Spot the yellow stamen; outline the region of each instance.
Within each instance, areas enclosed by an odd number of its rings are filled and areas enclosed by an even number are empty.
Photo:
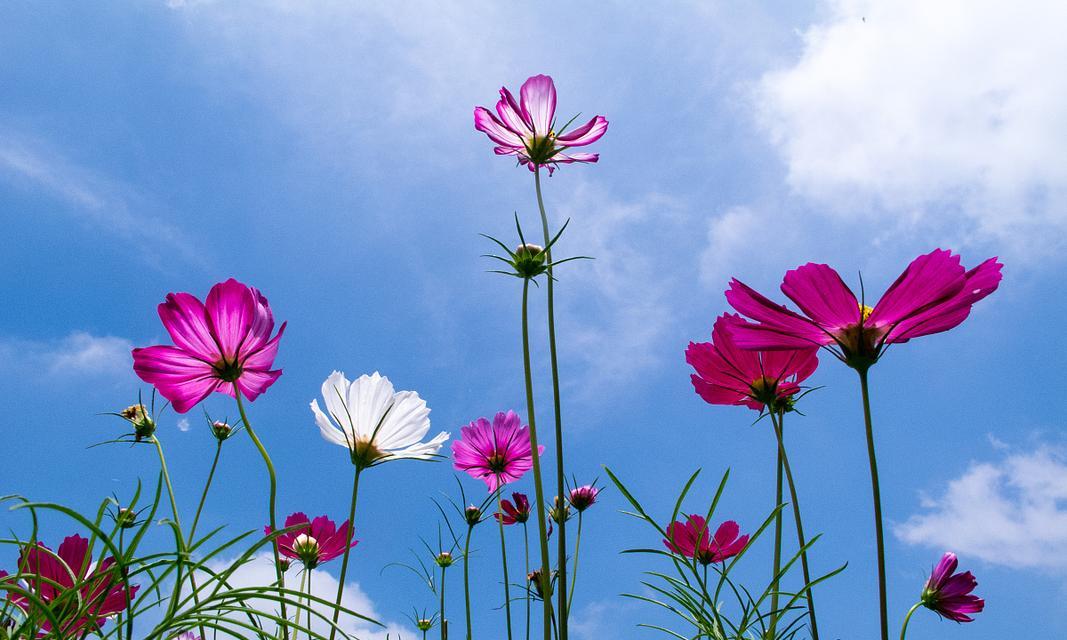
[[[860,304],[859,308],[861,312],[861,321],[864,322],[869,318],[873,311],[873,308],[869,306],[864,304]]]

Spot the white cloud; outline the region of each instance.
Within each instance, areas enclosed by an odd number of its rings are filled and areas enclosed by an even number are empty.
[[[1032,451],[1011,453],[997,462],[975,462],[959,477],[949,482],[941,496],[921,500],[925,511],[894,527],[895,534],[905,542],[980,558],[988,562],[1007,566],[1049,569],[1061,572],[1067,570],[1067,460],[1063,451],[1046,445]]]
[[[942,235],[955,242],[994,242],[1021,256],[1062,248],[1067,222],[1067,172],[1062,141],[1067,139],[1067,74],[1054,72],[1057,62],[1067,58],[1067,42],[1060,27],[1067,19],[1067,4],[1027,0],[1006,5],[994,1],[838,0],[830,3],[827,19],[803,33],[803,53],[793,66],[764,75],[755,92],[760,121],[786,161],[790,186],[836,215],[859,216],[884,228]]]
[[[23,375],[44,375],[77,376],[111,379],[123,379],[129,377],[132,371],[131,343],[128,339],[112,336],[95,336],[86,332],[76,331],[63,338],[56,340],[38,341],[7,337],[0,339],[0,356],[4,363],[4,369]]]
[[[191,424],[187,418],[182,418],[177,421],[177,427],[180,432],[188,432],[191,428]]]
[[[370,598],[356,582],[346,582],[342,606],[383,623],[386,627],[379,627],[349,614],[342,614],[337,623],[349,634],[362,640],[385,640],[387,635],[394,640],[399,637],[416,637],[414,630],[383,620]],[[272,555],[267,551],[255,556],[233,573],[229,583],[236,588],[270,585],[276,580]],[[335,600],[339,580],[322,570],[314,570],[311,577],[311,595],[330,601]],[[297,569],[291,569],[286,575],[286,588],[300,589],[300,578]],[[330,626],[323,620],[314,617],[312,627],[316,632],[329,634]],[[209,567],[216,572],[229,567],[234,559],[210,562]],[[332,618],[332,610],[326,606],[316,604],[312,607],[321,614]],[[265,610],[274,610],[272,603],[252,603],[251,606]]]

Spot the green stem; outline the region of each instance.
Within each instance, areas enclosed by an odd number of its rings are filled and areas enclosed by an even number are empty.
[[[310,573],[310,569],[305,568],[303,572],[302,571],[300,590],[305,593],[310,593],[310,591],[307,587]],[[300,609],[296,613],[296,626],[299,627],[301,614]],[[299,632],[298,630],[294,632],[294,639]],[[310,613],[308,617],[309,625],[310,623]],[[309,640],[310,640],[310,633],[309,635]]]
[[[887,592],[886,587],[885,555],[882,512],[879,481],[872,424],[868,384],[868,370],[864,368],[858,370],[860,379],[871,480],[874,511],[879,588],[880,626],[882,640],[888,640]]]
[[[264,462],[269,475],[269,522],[272,532],[278,531],[276,513],[277,487],[276,472],[268,452],[256,434],[246,414],[243,404],[242,395],[239,389],[235,389],[236,404],[243,424]],[[284,589],[284,574],[281,569],[280,556],[277,538],[275,538],[272,545],[276,578],[279,589]],[[284,598],[280,602],[280,617],[284,622],[288,620]],[[282,622],[283,638],[289,640],[288,623]]]
[[[502,517],[498,517],[498,523],[500,536],[502,557],[503,575],[505,601],[506,621],[507,634],[508,640],[512,639],[511,609],[510,604],[510,591],[505,537]],[[500,515],[503,515],[502,500],[504,499],[500,498]]]
[[[783,460],[780,448],[776,455],[776,491],[775,508],[778,509],[775,519],[773,564],[772,573],[771,613],[767,635],[768,639],[776,637],[777,625],[780,616],[779,607],[779,574],[781,570],[782,537],[783,519],[781,508],[783,501]]]
[[[468,527],[465,541],[464,552],[464,587],[465,609],[466,631],[466,640],[472,640],[471,606],[470,601],[469,576],[469,548],[473,530],[473,525],[468,524]]]
[[[351,542],[354,535],[354,520],[358,495],[359,481],[363,468],[357,464],[355,468],[350,503],[350,507],[345,544],[333,616],[333,625],[331,629],[331,640],[335,638],[345,584],[351,549]]]
[[[532,378],[528,318],[528,301],[529,279],[525,279],[523,284],[522,307],[522,333],[525,385],[531,450],[535,452],[539,450],[537,436]],[[541,574],[542,594],[550,594],[551,582],[547,537],[546,513],[539,455],[533,455],[532,458],[541,560]],[[543,597],[543,640],[552,640],[553,613],[551,597]]]
[[[222,441],[218,440],[216,451],[205,484],[194,518],[189,535],[188,543],[192,544],[201,514],[217,467],[220,457],[222,445]]]
[[[806,540],[802,524],[801,513],[798,496],[784,442],[784,413],[777,413],[778,419],[775,423],[775,412],[772,412],[771,417],[775,432],[779,454],[781,458],[789,490],[797,534],[798,544],[801,549],[801,562],[805,587],[811,584],[811,579],[806,548]],[[811,634],[812,640],[819,640],[819,635],[817,626],[813,591],[809,588],[807,592],[807,601]]]
[[[547,318],[554,406],[557,495],[564,499],[565,479],[562,430],[561,403],[554,316],[554,281],[548,220],[543,201],[539,168],[535,172],[535,189],[542,223],[547,271]],[[566,589],[567,562],[566,553],[567,549],[565,520],[558,523],[558,574],[560,589],[558,595],[559,640],[567,640],[570,602]]]
[[[921,601],[914,604],[908,611],[904,619],[900,636],[900,640],[905,640],[906,631],[911,617],[916,610],[923,605]]]
[[[441,571],[440,594],[439,592],[440,602],[439,607],[440,629],[440,640],[447,640],[447,627],[448,623],[445,614],[445,579],[446,567],[442,566]]]
[[[525,558],[524,571],[524,576],[528,576],[529,572],[529,549],[528,526],[526,521],[523,522],[524,538],[524,554]],[[531,608],[531,599],[529,587],[527,588],[525,597],[526,611],[526,630],[525,639],[529,640],[530,636]]]
[[[571,582],[568,596],[567,609],[569,612],[574,594],[576,579],[578,573],[579,563],[579,555],[582,532],[583,516],[583,511],[578,511],[578,526],[575,541],[575,549],[573,559],[574,563],[571,575]]]

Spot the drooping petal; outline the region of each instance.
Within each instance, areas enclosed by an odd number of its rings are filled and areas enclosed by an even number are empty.
[[[763,350],[804,348],[816,345],[830,344],[834,340],[831,335],[808,319],[768,299],[734,278],[725,294],[729,304],[741,314],[761,324],[757,325],[746,323],[733,331],[733,336],[738,346],[744,349],[759,349]]]
[[[322,437],[329,442],[351,449],[354,443],[350,435],[346,438],[346,433],[337,427],[321,410],[317,400],[311,400],[310,407],[313,413],[316,424],[320,430]]]
[[[538,75],[528,78],[520,90],[520,104],[523,117],[532,127],[536,135],[545,136],[550,132],[556,108],[556,91],[552,79],[545,75]]]
[[[809,317],[824,328],[831,331],[859,323],[860,307],[857,299],[835,270],[825,264],[809,263],[786,273],[780,289]]]
[[[583,125],[573,130],[557,136],[556,141],[567,147],[575,147],[589,145],[601,138],[606,133],[608,126],[608,121],[603,117],[598,115]]]
[[[217,389],[220,382],[214,369],[206,363],[175,347],[165,346],[154,346],[133,349],[134,370],[141,379],[154,386],[173,406],[178,413],[185,413]]]

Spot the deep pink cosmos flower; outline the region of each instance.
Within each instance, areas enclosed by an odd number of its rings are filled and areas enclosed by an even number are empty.
[[[973,618],[967,614],[980,613],[984,608],[984,600],[971,593],[977,587],[977,581],[970,572],[954,573],[958,566],[957,555],[950,553],[945,553],[928,580],[921,595],[922,604],[942,616],[957,622],[972,622]]]
[[[671,523],[667,528],[667,538],[663,542],[668,549],[683,556],[696,559],[703,565],[724,561],[740,553],[748,543],[749,535],[739,535],[740,529],[736,522],[729,520],[721,524],[713,536],[711,536],[705,519],[698,515],[689,515],[685,523],[678,521]]]
[[[873,308],[863,305],[829,265],[809,263],[786,273],[781,289],[802,311],[802,315],[773,302],[735,279],[726,293],[727,300],[736,310],[760,324],[740,326],[734,333],[736,345],[745,349],[772,350],[804,348],[812,345],[828,347],[839,358],[854,368],[865,369],[878,359],[887,345],[906,342],[913,338],[946,331],[960,324],[969,314],[972,305],[996,290],[1001,279],[1002,264],[993,257],[967,272],[961,264],[960,257],[946,250],[939,249],[915,259],[889,288]]]
[[[75,535],[64,539],[55,553],[41,543],[23,548],[19,560],[19,571],[27,589],[48,605],[51,612],[59,621],[63,637],[79,637],[93,632],[102,626],[108,618],[124,610],[137,591],[138,586],[130,586],[127,593],[113,557],[106,558],[93,568],[93,559],[89,550],[88,539]],[[14,592],[8,592],[8,600],[24,612],[33,615],[37,604]],[[42,634],[53,630],[52,624],[44,614],[35,614],[41,625]]]
[[[491,492],[497,490],[501,485],[518,480],[532,468],[532,458],[528,427],[522,424],[518,415],[513,411],[498,412],[491,423],[484,416],[461,428],[461,439],[453,442],[452,447],[455,469],[466,472],[474,478],[484,480]],[[539,445],[539,456],[545,448]]]
[[[476,107],[474,111],[475,129],[484,132],[496,145],[495,154],[517,156],[519,163],[534,171],[540,167],[547,167],[551,175],[558,164],[597,162],[599,155],[594,153],[564,153],[571,148],[585,146],[597,141],[607,131],[608,121],[599,115],[569,132],[557,131],[555,122],[556,90],[551,77],[544,75],[531,76],[522,86],[518,103],[506,87],[501,87],[495,115],[485,107]]]
[[[299,528],[281,535],[277,539],[279,553],[288,558],[299,560],[307,569],[312,569],[343,554],[349,534],[349,523],[346,519],[339,527],[325,515],[317,517],[312,522],[303,512],[296,512],[287,517],[284,525],[286,529],[299,525],[304,525]],[[269,525],[264,528],[266,535],[270,535],[273,531]],[[358,541],[353,539],[349,546],[354,549]]]
[[[745,350],[738,347],[734,335],[737,329],[749,324],[739,316],[725,313],[717,319],[713,327],[711,343],[690,343],[686,351],[686,361],[698,372],[691,375],[692,383],[698,395],[710,404],[741,405],[760,411],[769,404],[775,409],[790,406],[794,395],[800,391],[800,384],[814,373],[818,365],[817,346],[796,349],[761,351]]]
[[[585,485],[575,488],[570,491],[568,495],[568,501],[573,508],[579,512],[582,512],[595,504],[601,489],[592,485]]]
[[[527,522],[531,513],[528,497],[524,494],[516,492],[511,495],[514,502],[509,501],[505,499],[501,501],[501,506],[502,512],[495,513],[495,517],[505,525],[510,525]]]
[[[185,413],[216,390],[235,397],[235,387],[250,401],[262,394],[283,372],[271,369],[285,326],[284,322],[273,339],[274,320],[266,298],[256,289],[230,279],[211,288],[205,303],[189,293],[170,293],[158,308],[160,318],[175,344],[171,346],[154,346],[133,349],[134,370],[142,380],[154,385],[179,413]]]

